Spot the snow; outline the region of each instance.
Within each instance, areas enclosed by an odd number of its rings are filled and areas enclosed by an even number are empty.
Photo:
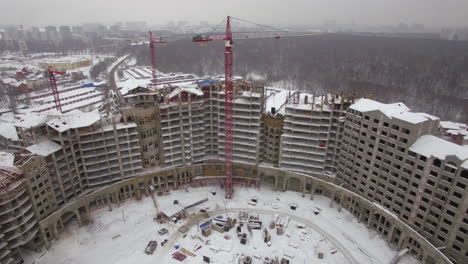
[[[120,57],[116,60],[108,67],[106,71],[108,72],[106,73],[110,73],[110,72],[115,66],[120,64],[123,61],[127,59],[127,58],[131,55],[128,54],[124,55]]]
[[[139,80],[137,79],[128,79],[128,80],[117,82],[117,86],[121,89],[120,90],[121,95],[125,95],[129,93],[128,92],[138,87],[146,87],[152,82],[148,79]]]
[[[411,123],[415,124],[429,120],[439,120],[439,118],[425,113],[417,113],[409,112],[410,110],[406,105],[400,102],[399,103],[387,104],[381,103],[373,100],[362,98],[348,108],[364,113],[372,111],[379,111],[386,115],[389,118],[395,118]]]
[[[15,141],[19,140],[17,132],[15,126],[11,123],[6,123],[0,122],[0,135],[5,138],[11,140]]]
[[[387,117],[392,118],[393,115],[400,114],[407,112],[410,110],[406,105],[400,102],[399,103],[387,104],[381,103],[373,100],[362,98],[348,108],[361,112],[378,111],[380,111],[386,115]]]
[[[48,115],[44,114],[40,114],[28,112],[28,113],[21,115],[20,118],[19,122],[16,123],[15,126],[20,127],[26,128],[37,127],[43,125],[48,121],[50,117]]]
[[[100,117],[99,112],[95,111],[91,112],[74,111],[71,115],[64,115],[51,120],[47,122],[48,126],[58,131],[59,132],[63,132],[67,130],[77,128],[90,126],[96,122],[99,121]]]
[[[0,152],[0,166],[14,167],[14,154],[12,153],[1,151]]]
[[[187,85],[182,85],[175,88],[168,96],[168,98],[171,98],[181,93],[181,92],[185,92],[199,96],[203,96],[203,92],[198,88],[198,85],[194,84],[185,84]]]
[[[159,208],[161,212],[162,213],[168,217],[171,217],[184,210],[184,207],[180,205],[171,203],[171,201],[164,203],[159,207]]]
[[[409,149],[414,152],[427,157],[433,156],[442,160],[444,160],[449,156],[455,155],[459,160],[464,161],[461,166],[468,169],[468,149],[461,146],[453,143],[431,135],[423,135],[417,139]]]
[[[66,226],[64,231],[45,253],[28,259],[38,264],[55,263],[77,264],[82,263],[95,263],[110,264],[137,263],[141,264],[158,263],[171,264],[180,262],[171,258],[171,254],[175,252],[175,244],[194,253],[195,257],[189,256],[181,263],[202,263],[202,256],[209,256],[213,263],[236,263],[231,261],[243,253],[253,257],[253,263],[262,263],[255,257],[276,256],[281,257],[288,255],[293,257],[292,263],[326,263],[330,264],[363,263],[388,263],[398,252],[389,247],[385,240],[356,219],[353,215],[343,209],[340,213],[336,208],[329,208],[330,200],[322,196],[315,196],[313,201],[308,197],[303,197],[297,192],[274,192],[266,186],[261,189],[238,188],[233,199],[227,200],[223,199],[224,190],[215,186],[207,186],[174,191],[169,196],[155,196],[159,204],[170,203],[174,200],[193,202],[209,196],[209,201],[189,210],[187,219],[176,224],[172,223],[160,224],[152,220],[156,213],[151,197],[145,197],[140,201],[133,200],[123,203],[109,211],[107,205],[90,213],[92,224],[80,227],[74,222]],[[207,220],[197,213],[200,208],[207,209],[211,217],[227,214],[236,218],[241,210],[253,215],[258,215],[270,234],[272,243],[271,247],[264,243],[261,230],[252,230],[251,235],[244,226],[243,232],[247,233],[248,240],[246,245],[239,244],[235,228],[223,234],[213,231],[209,237],[202,237],[197,225]],[[287,225],[284,235],[279,235],[268,227],[270,222],[278,218]],[[156,240],[158,245],[153,255],[146,255],[143,251],[150,240]],[[405,255],[399,263],[404,264],[418,263],[411,257]],[[177,231],[183,224],[190,228],[185,235]],[[248,205],[248,201],[254,196],[258,198],[257,206]],[[156,232],[163,227],[169,230],[168,234],[160,235]],[[324,252],[324,260],[317,260],[317,252]],[[296,203],[299,208],[294,211],[289,208],[290,203]],[[163,247],[160,242],[168,238],[168,243]],[[317,216],[313,213],[317,210],[321,211]],[[209,241],[208,245],[200,240]],[[201,245],[199,251],[194,249]],[[335,255],[329,252],[336,250]],[[229,234],[229,240],[224,236]],[[210,194],[214,190],[216,195]]]
[[[406,113],[396,114],[392,117],[414,124],[415,124],[423,122],[429,120],[439,120],[439,118],[425,113],[421,113],[405,112]]]
[[[466,136],[468,135],[468,131],[466,130],[461,130],[453,129],[449,129],[451,130],[447,130],[447,133],[455,135],[461,135]]]
[[[270,112],[272,107],[276,107],[275,108],[277,112],[278,113],[282,115],[285,115],[285,107],[282,107],[286,102],[289,96],[290,91],[286,90],[276,90],[269,89],[267,92],[266,108],[265,110],[266,112]]]
[[[44,141],[37,144],[32,145],[26,148],[26,149],[32,153],[45,157],[61,149],[61,146],[52,141],[48,139]]]
[[[467,125],[466,124],[458,123],[450,121],[441,121],[440,123],[440,127],[446,129],[456,130],[461,129],[466,129],[467,127]]]

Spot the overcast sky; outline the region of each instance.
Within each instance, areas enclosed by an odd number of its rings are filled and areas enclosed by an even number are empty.
[[[116,22],[137,21],[146,21],[150,24],[164,24],[170,21],[177,21],[184,20],[197,23],[202,20],[215,23],[221,21],[227,14],[261,23],[276,24],[320,24],[325,20],[335,20],[339,23],[349,23],[353,22],[360,25],[381,25],[396,24],[401,22],[410,23],[420,23],[430,26],[468,26],[468,0],[230,0],[132,0],[0,0],[0,24],[19,24],[30,25],[34,24],[42,26],[49,24],[58,25],[64,24],[69,25],[79,24],[85,22],[102,22],[108,24]]]

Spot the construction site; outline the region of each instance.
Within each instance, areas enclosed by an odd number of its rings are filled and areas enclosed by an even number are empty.
[[[67,68],[46,67],[49,88],[18,95],[18,105],[4,104],[0,118],[0,264],[33,263],[39,264],[60,263],[234,263],[245,264],[328,263],[459,264],[468,262],[468,194],[468,125],[441,120],[429,114],[413,112],[402,102],[387,104],[349,94],[316,94],[271,86],[234,75],[232,52],[236,39],[298,37],[308,34],[284,32],[274,29],[252,33],[231,32],[230,17],[226,17],[226,32],[221,35],[198,35],[190,41],[201,43],[215,41],[224,42],[225,75],[199,77],[190,73],[163,73],[157,70],[156,59],[157,45],[165,42],[149,33],[148,48],[152,66],[139,66],[130,54],[116,57],[100,76],[108,80],[87,79],[81,83],[67,84],[59,79]],[[78,61],[77,67],[89,67],[89,62]]]

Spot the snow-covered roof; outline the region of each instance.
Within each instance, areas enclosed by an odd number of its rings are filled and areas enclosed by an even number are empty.
[[[414,152],[427,157],[433,156],[442,160],[445,160],[447,156],[455,156],[462,161],[462,167],[468,168],[468,148],[464,147],[442,139],[432,135],[423,135],[417,139],[409,149]]]
[[[278,113],[284,115],[285,113],[285,107],[280,107],[285,104],[287,100],[289,95],[289,91],[287,90],[268,90],[267,93],[266,108],[265,110],[267,113],[270,112],[272,107],[274,107],[277,112]]]
[[[392,116],[404,113],[409,111],[410,109],[404,104],[400,102],[399,103],[387,104],[381,103],[373,100],[362,98],[348,108],[361,112],[379,111],[386,115],[387,117],[392,118]]]
[[[15,123],[15,126],[19,127],[28,128],[40,126],[45,124],[50,118],[50,116],[46,114],[31,113],[27,113],[25,114],[20,116],[20,118],[19,122]]]
[[[11,140],[15,141],[19,140],[17,132],[15,126],[11,123],[1,123],[0,121],[0,135],[5,138]]]
[[[151,83],[150,79],[129,79],[124,81],[118,82],[117,86],[121,89],[120,90],[121,95],[125,95],[129,93],[128,92],[138,87],[146,87]]]
[[[181,93],[181,92],[185,92],[199,96],[203,96],[203,92],[199,89],[197,84],[189,84],[187,85],[182,85],[175,88],[168,96],[168,98],[171,98]]]
[[[451,130],[447,130],[447,133],[454,135],[461,135],[466,136],[468,135],[468,131],[467,130],[455,129],[449,129]]]
[[[437,120],[440,118],[424,113],[416,113],[410,112],[410,109],[404,104],[400,102],[399,103],[387,104],[382,103],[369,99],[362,98],[348,108],[364,113],[367,112],[376,111],[380,111],[389,118],[396,118],[414,124],[422,122],[429,120]]]
[[[73,115],[66,115],[58,117],[47,122],[48,126],[60,132],[67,131],[65,130],[89,126],[100,120],[99,112],[95,111],[91,112],[83,112],[79,111],[74,111]]]
[[[12,153],[1,151],[0,152],[0,166],[14,167],[14,154]]]
[[[439,120],[439,118],[425,113],[417,113],[409,112],[406,112],[402,113],[393,115],[393,117],[410,123],[415,124],[423,122],[429,120]]]
[[[61,149],[61,146],[52,141],[48,139],[40,143],[32,145],[26,148],[26,149],[32,153],[45,157]]]
[[[162,213],[168,217],[171,217],[180,212],[184,210],[184,207],[178,204],[165,204],[163,203],[160,209]]]
[[[466,129],[467,127],[467,125],[462,123],[458,123],[450,121],[440,121],[440,127],[446,129]]]

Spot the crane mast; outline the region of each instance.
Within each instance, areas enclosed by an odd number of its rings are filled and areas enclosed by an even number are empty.
[[[54,99],[54,101],[57,111],[60,111],[58,112],[63,113],[62,109],[59,95],[57,85],[55,74],[64,74],[61,72],[57,72],[53,71],[53,67],[51,66],[49,66],[47,72],[48,70],[49,79],[51,86]]]
[[[225,43],[225,111],[225,194],[226,198],[231,199],[233,191],[232,168],[232,164],[233,134],[232,130],[233,124],[232,110],[233,102],[233,53],[232,55],[233,41],[230,21],[230,17],[228,15],[226,25],[226,34],[224,39]]]
[[[233,165],[232,161],[233,151],[233,75],[233,39],[245,39],[268,38],[279,39],[283,36],[288,35],[288,31],[282,30],[267,26],[254,23],[234,17],[228,16],[226,22],[226,30],[224,34],[211,36],[212,35],[198,35],[193,37],[192,41],[200,43],[224,40],[225,46],[224,56],[225,78],[225,86],[224,90],[225,94],[225,179],[224,183],[225,187],[225,197],[228,199],[232,198],[233,192],[233,177],[232,172]],[[252,32],[236,32],[233,34],[231,30],[231,22],[233,19],[249,23],[257,26],[261,26],[269,29],[268,31]],[[308,33],[303,34],[297,34],[297,36],[302,35],[311,35]]]
[[[153,36],[151,31],[149,31],[149,40],[150,54],[152,69],[152,79],[151,81],[155,87],[157,83],[156,74],[157,67],[156,64],[156,53],[155,55],[156,44],[160,44],[165,43],[167,42],[161,39],[163,38],[156,39],[158,40],[153,39]]]
[[[153,40],[152,32],[150,30],[149,33],[149,43],[151,60],[152,70],[152,82],[155,86],[156,84],[156,66],[155,49],[155,44]]]

